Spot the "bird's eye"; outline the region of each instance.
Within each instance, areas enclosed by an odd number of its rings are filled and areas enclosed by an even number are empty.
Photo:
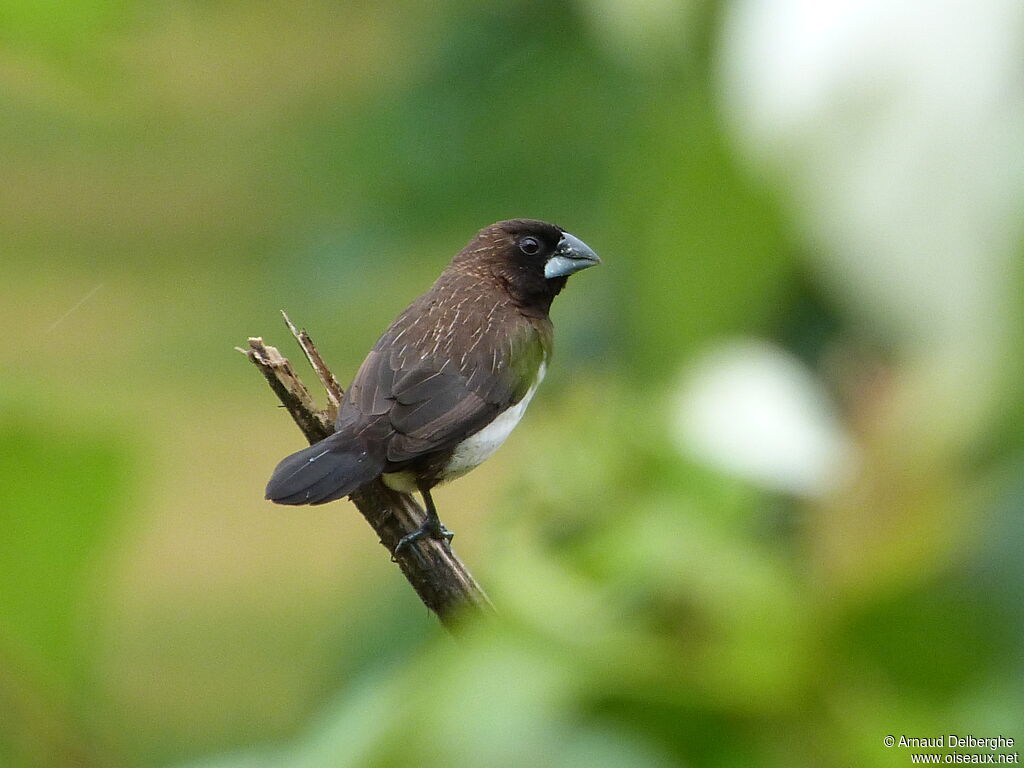
[[[537,254],[541,249],[541,244],[536,238],[527,236],[521,239],[518,244],[519,248],[524,254],[532,256]]]

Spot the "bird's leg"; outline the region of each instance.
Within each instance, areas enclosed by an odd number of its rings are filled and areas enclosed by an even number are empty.
[[[404,536],[399,542],[394,551],[396,554],[409,544],[418,540],[423,537],[428,535],[432,538],[449,542],[455,535],[443,525],[438,517],[434,503],[428,488],[421,486],[420,491],[426,505],[426,516],[422,525],[415,531]]]

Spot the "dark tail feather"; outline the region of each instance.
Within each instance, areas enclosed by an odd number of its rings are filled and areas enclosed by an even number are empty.
[[[332,436],[287,457],[278,464],[266,488],[266,498],[276,503],[289,505],[320,504],[347,496],[379,475],[383,467],[383,462],[376,460],[368,453],[339,451],[332,444]]]

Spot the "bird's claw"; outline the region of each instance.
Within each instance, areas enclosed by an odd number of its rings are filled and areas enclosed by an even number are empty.
[[[425,536],[444,541],[446,544],[451,541],[455,534],[444,526],[440,521],[428,519],[416,530],[402,537],[395,548],[393,553],[396,557],[404,548]]]

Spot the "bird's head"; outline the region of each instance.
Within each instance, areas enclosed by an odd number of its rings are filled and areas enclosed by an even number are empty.
[[[453,264],[491,275],[499,280],[516,303],[525,308],[535,308],[546,313],[552,300],[564,286],[569,275],[601,262],[596,253],[580,239],[557,226],[543,221],[527,219],[515,219],[496,223],[483,229],[455,258]]]

